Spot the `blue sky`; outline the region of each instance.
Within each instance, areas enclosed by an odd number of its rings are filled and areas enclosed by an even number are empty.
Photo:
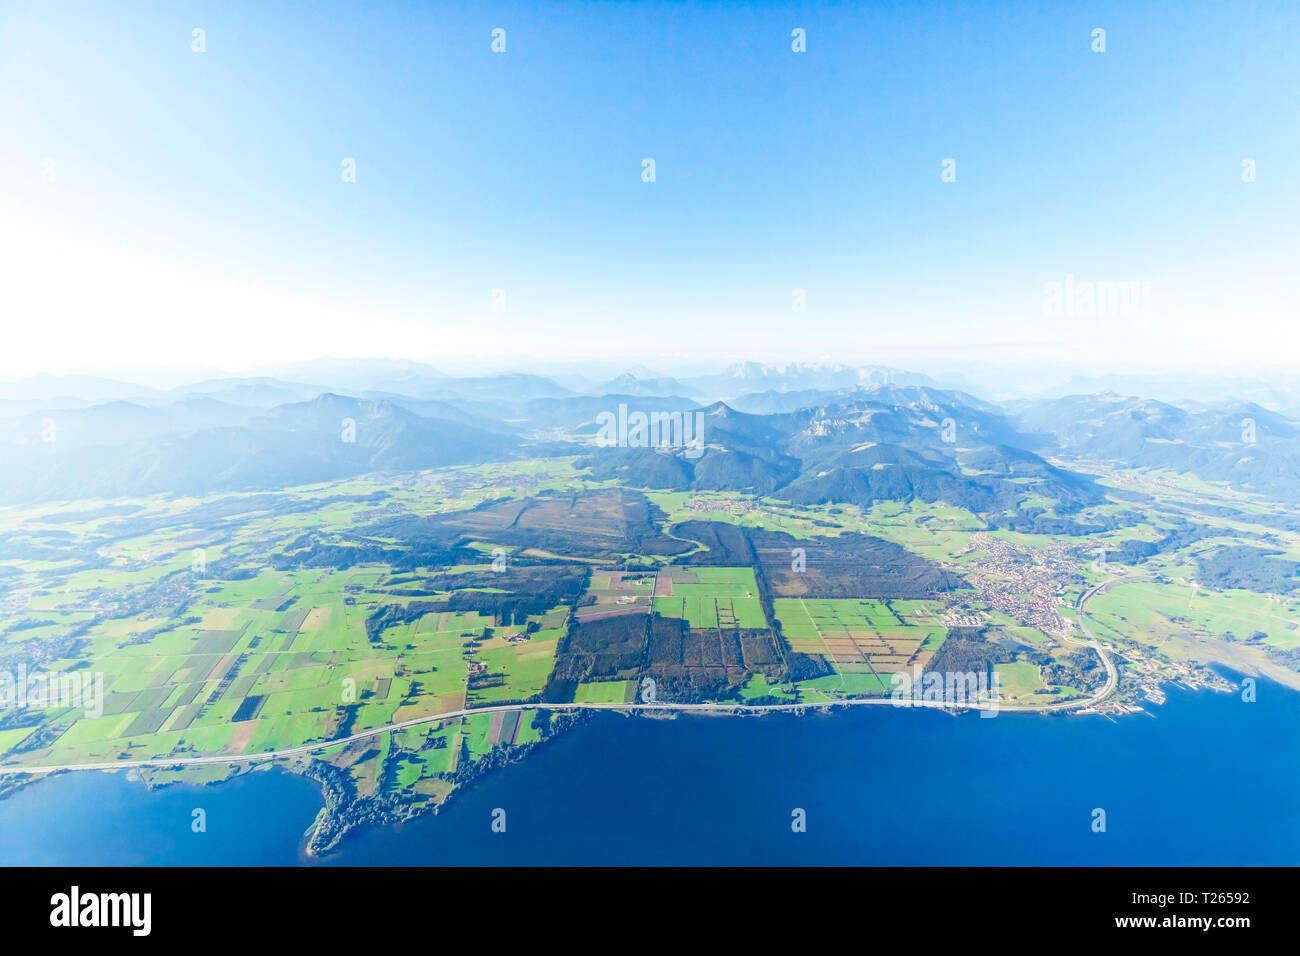
[[[926,359],[1071,358],[1095,373],[1130,365],[1245,366],[1298,362],[1300,11],[1296,4],[509,4],[76,4],[0,3],[0,294],[7,342],[0,376],[150,364],[243,366],[328,355],[394,355],[439,363],[555,356],[626,358],[892,360],[923,367]],[[1150,315],[1045,316],[1044,283],[1078,281],[1150,283]],[[506,53],[491,52],[491,30],[506,29]],[[793,28],[806,30],[807,53],[791,52]],[[356,183],[340,181],[343,159],[356,159]],[[807,312],[792,312],[792,289],[806,289]],[[642,158],[656,160],[656,182],[642,182]],[[206,53],[191,51],[193,28],[206,31]],[[1106,53],[1091,51],[1095,27],[1106,29]],[[490,311],[492,289],[505,289],[505,312]],[[944,159],[956,160],[956,182],[940,181]],[[1242,183],[1243,159],[1256,161],[1257,181]]]

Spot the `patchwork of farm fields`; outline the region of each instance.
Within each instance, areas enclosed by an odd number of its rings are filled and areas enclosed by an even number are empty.
[[[485,614],[443,610],[415,614],[371,640],[365,622],[379,605],[410,607],[412,600],[387,589],[387,569],[362,567],[340,570],[263,571],[242,581],[200,581],[199,594],[179,621],[139,615],[90,632],[87,657],[104,680],[102,714],[70,708],[23,732],[6,733],[10,763],[72,763],[181,754],[252,753],[282,749],[422,716],[537,696],[549,675],[568,612],[562,607],[504,626]],[[84,659],[51,662],[55,672],[84,666]]]
[[[29,727],[1,727],[5,764],[69,764],[122,759],[257,753],[286,749],[449,711],[541,699],[572,623],[607,613],[649,613],[690,630],[655,629],[642,664],[665,688],[691,693],[710,687],[746,687],[739,696],[753,698],[752,672],[774,696],[881,692],[866,676],[912,660],[929,631],[905,624],[884,602],[861,600],[778,600],[791,650],[825,656],[841,678],[829,689],[816,680],[774,684],[784,658],[765,612],[753,567],[661,565],[655,572],[583,571],[592,605],[562,604],[532,613],[478,610],[539,579],[528,569],[492,576],[481,544],[475,543],[454,565],[427,577],[375,563],[341,567],[260,567],[235,575],[185,567],[181,556],[166,560],[169,570],[108,568],[78,573],[63,590],[45,589],[30,600],[30,610],[48,617],[51,628],[90,618],[83,606],[107,590],[170,586],[171,613],[159,602],[131,613],[104,616],[87,633],[84,654],[50,662],[51,671],[93,666],[106,683],[102,714],[67,709]],[[407,752],[405,733],[385,740],[403,755],[398,779],[426,780],[448,773],[494,746],[537,740],[533,725],[510,716],[485,729],[470,717],[427,728],[417,756]],[[614,703],[636,700],[636,679],[590,679],[574,684],[572,701]],[[353,748],[335,758],[357,767],[358,779],[379,785],[375,754]],[[912,602],[898,612],[905,616],[927,602]],[[239,556],[237,544],[219,552]],[[588,670],[600,674],[603,656]]]

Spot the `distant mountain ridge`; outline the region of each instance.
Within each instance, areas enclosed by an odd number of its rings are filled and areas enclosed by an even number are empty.
[[[374,472],[414,470],[503,458],[518,445],[514,438],[466,424],[422,417],[387,400],[363,400],[326,393],[306,402],[282,405],[242,423],[142,437],[134,426],[117,435],[100,433],[95,441],[77,440],[76,434],[13,445],[12,466],[0,473],[0,501],[56,498],[115,497],[163,493],[186,495],[221,490],[265,490],[337,479]]]
[[[1068,509],[1103,500],[1091,479],[1056,468],[1022,446],[1029,442],[998,409],[962,393],[919,387],[881,385],[857,394],[851,401],[768,415],[752,415],[718,402],[703,409],[705,454],[697,461],[655,449],[603,449],[582,459],[597,477],[617,478],[634,485],[682,490],[742,490],[766,494],[804,504],[839,502],[866,505],[882,500],[944,501],[980,512],[1014,506],[1025,494],[1027,482]]]
[[[1022,427],[1041,436],[1036,448],[1064,456],[1114,463],[1130,467],[1159,468],[1195,474],[1204,480],[1226,482],[1236,488],[1271,495],[1295,495],[1300,478],[1300,424],[1254,403],[1230,402],[1218,406],[1189,410],[1153,400],[1105,392],[1094,395],[1078,395],[1032,403],[1016,417]]]
[[[6,468],[0,476],[0,502],[227,489],[264,489],[375,472],[391,472],[525,456],[578,455],[594,476],[650,488],[731,490],[776,495],[800,502],[946,501],[981,512],[1007,510],[1030,495],[1056,502],[1062,514],[1100,499],[1088,475],[1050,464],[1046,458],[1164,469],[1267,495],[1295,497],[1300,477],[1300,423],[1248,401],[1193,408],[1106,392],[1001,406],[919,376],[879,366],[740,363],[717,375],[673,378],[638,368],[594,385],[569,376],[566,385],[532,373],[455,378],[422,363],[379,361],[351,365],[327,360],[288,370],[309,377],[336,373],[356,389],[264,376],[211,379],[161,391],[93,377],[39,377],[6,385],[0,400],[0,447],[6,450]],[[597,420],[622,408],[629,412],[703,415],[704,453],[690,456],[671,449],[595,448]],[[740,389],[734,401],[701,398],[724,387]],[[342,439],[345,419],[354,422],[354,441]],[[63,394],[71,386],[92,397]]]

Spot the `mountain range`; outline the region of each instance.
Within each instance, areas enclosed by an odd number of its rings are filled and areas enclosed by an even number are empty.
[[[1283,414],[1249,401],[1176,404],[1106,392],[997,404],[918,375],[878,366],[736,364],[718,374],[674,377],[638,369],[604,379],[552,378],[532,373],[455,377],[413,361],[323,360],[277,370],[284,375],[208,379],[170,389],[155,389],[97,378],[44,376],[0,386],[0,445],[6,460],[0,475],[0,502],[279,488],[364,474],[405,471],[523,457],[575,456],[594,476],[649,488],[746,491],[803,503],[869,503],[882,500],[942,501],[988,515],[1012,512],[1056,519],[1103,498],[1088,465],[1167,469],[1264,495],[1295,495],[1300,466],[1300,425]],[[704,449],[597,446],[599,416],[618,411],[700,416]]]

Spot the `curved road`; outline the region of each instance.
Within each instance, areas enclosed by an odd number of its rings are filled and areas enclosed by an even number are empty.
[[[735,715],[852,706],[898,706],[960,711],[974,709],[995,711],[1055,712],[1093,707],[1110,695],[1118,684],[1117,668],[1084,623],[1083,609],[1086,602],[1106,587],[1123,579],[1113,578],[1087,589],[1076,604],[1080,625],[1089,640],[1071,642],[1093,647],[1107,670],[1107,683],[1089,698],[1045,704],[1007,705],[992,703],[954,705],[948,702],[886,697],[856,698],[817,702],[751,705],[730,703],[528,703],[469,708],[415,718],[368,729],[345,737],[265,753],[184,757],[171,757],[32,767],[0,766],[0,775],[37,774],[66,771],[112,770],[127,768],[150,768],[163,769],[202,765],[263,762],[310,754],[396,730],[477,714],[530,710],[646,710],[666,712],[710,712]]]
[[[1111,694],[1118,685],[1118,673],[1115,664],[1107,654],[1098,640],[1087,627],[1084,611],[1084,604],[1093,597],[1113,584],[1124,582],[1127,577],[1112,577],[1091,587],[1082,594],[1076,604],[1076,608],[1079,625],[1089,640],[1082,642],[1067,638],[1073,643],[1090,646],[1095,650],[1107,671],[1107,681],[1101,690],[1090,699],[1094,703],[1099,703]]]

